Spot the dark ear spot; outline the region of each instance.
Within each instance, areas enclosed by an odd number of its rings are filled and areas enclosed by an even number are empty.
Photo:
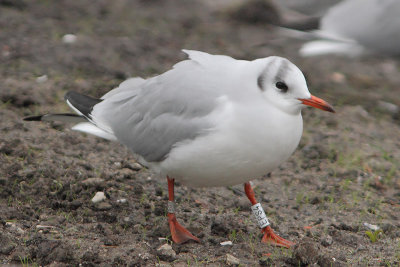
[[[280,81],[276,83],[276,87],[282,91],[282,92],[286,93],[288,90],[288,86],[285,84],[287,83],[281,82]]]
[[[263,85],[264,81],[264,79],[263,75],[260,75],[257,80],[257,82],[258,86],[261,91],[264,91]]]

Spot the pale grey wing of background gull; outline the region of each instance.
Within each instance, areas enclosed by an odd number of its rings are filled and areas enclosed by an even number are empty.
[[[330,7],[340,2],[342,0],[271,0],[278,9],[281,20],[280,21],[280,26],[283,27],[302,31],[306,31],[316,29],[319,27],[320,19],[326,12]]]
[[[340,2],[342,0],[273,0],[274,4],[281,8],[283,8],[287,9],[294,10],[303,14],[311,16],[322,16],[326,12],[328,8]]]
[[[219,76],[215,72],[219,62],[233,60],[232,58],[221,56],[214,56],[195,51],[188,51],[191,60],[186,60],[176,64],[172,70],[158,76],[145,80],[138,78],[131,79],[121,84],[119,88],[115,89],[102,97],[103,101],[93,108],[92,117],[97,126],[107,125],[118,140],[147,162],[158,162],[164,160],[172,148],[180,142],[193,139],[200,135],[205,134],[215,126],[207,117],[218,105],[217,100],[224,93],[215,86],[218,82],[205,83]],[[215,67],[211,65],[217,63]]]
[[[342,54],[355,55],[366,53],[373,53],[391,55],[400,55],[400,1],[396,0],[346,0],[330,8],[321,20],[320,31],[315,32],[317,36],[332,40],[319,41],[315,41],[307,43],[301,48],[300,53],[305,56],[334,53]],[[344,42],[340,39],[347,39],[348,41]]]

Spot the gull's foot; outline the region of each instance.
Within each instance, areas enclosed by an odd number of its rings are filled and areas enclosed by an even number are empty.
[[[197,237],[193,236],[190,232],[178,223],[176,217],[174,213],[168,213],[168,220],[172,239],[175,243],[180,244],[184,243],[190,240],[193,240],[197,242],[201,242],[200,241]]]
[[[273,245],[278,246],[289,248],[294,245],[296,244],[283,238],[275,234],[271,227],[269,226],[266,227],[262,229],[262,231],[264,234],[263,238],[262,238],[261,242],[266,243],[268,243]]]

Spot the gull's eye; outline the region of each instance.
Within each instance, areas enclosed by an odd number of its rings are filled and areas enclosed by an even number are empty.
[[[277,88],[281,90],[282,92],[286,93],[288,90],[288,86],[283,82],[278,82],[275,84]]]

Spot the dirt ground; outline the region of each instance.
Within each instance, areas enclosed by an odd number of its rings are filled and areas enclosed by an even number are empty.
[[[304,59],[296,55],[301,43],[280,36],[260,20],[239,20],[223,6],[211,6],[212,1],[134,1],[0,0],[0,265],[21,266],[208,266],[238,265],[243,266],[400,266],[400,129],[399,125],[400,87],[399,60],[381,57],[347,58],[330,56]],[[286,56],[305,72],[311,92],[334,105],[337,113],[333,114],[310,108],[303,111],[304,133],[299,147],[291,158],[268,176],[254,180],[255,191],[277,233],[298,244],[290,249],[283,249],[260,243],[261,234],[250,212],[250,205],[240,185],[226,188],[199,189],[177,186],[175,191],[179,209],[177,216],[184,226],[201,239],[201,243],[165,246],[171,244],[166,215],[167,186],[165,180],[158,180],[146,169],[138,165],[124,146],[69,130],[70,125],[58,123],[35,123],[21,121],[24,116],[51,112],[70,112],[62,97],[67,90],[73,90],[99,97],[128,77],[135,76],[148,77],[168,70],[174,63],[185,58],[181,48],[194,49],[246,59],[252,59],[274,55]],[[104,192],[107,199],[94,205],[91,201],[96,192]],[[63,43],[63,35],[76,34],[76,43]],[[221,246],[222,241],[232,241],[232,245]]]

